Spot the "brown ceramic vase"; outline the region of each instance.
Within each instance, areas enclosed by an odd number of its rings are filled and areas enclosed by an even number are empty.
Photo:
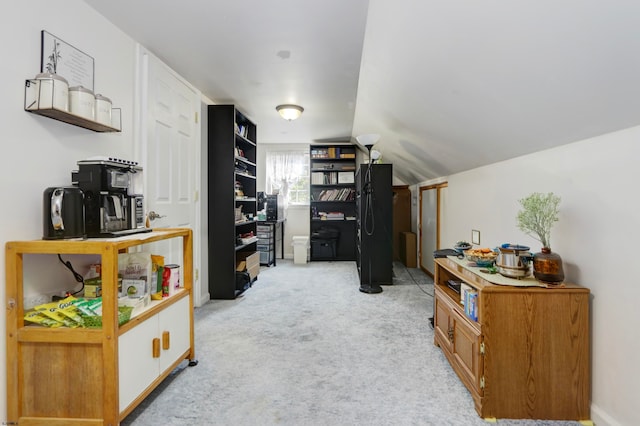
[[[535,278],[540,281],[556,284],[561,283],[564,279],[564,272],[561,257],[556,253],[551,252],[551,249],[547,247],[543,247],[539,253],[534,254],[533,259],[533,273]]]

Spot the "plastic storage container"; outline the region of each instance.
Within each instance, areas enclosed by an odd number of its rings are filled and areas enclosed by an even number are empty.
[[[292,243],[294,251],[294,264],[307,264],[307,253],[309,246],[309,236],[292,236]]]

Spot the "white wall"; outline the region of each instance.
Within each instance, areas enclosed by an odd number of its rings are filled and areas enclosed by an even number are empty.
[[[76,161],[95,155],[109,155],[133,159],[134,125],[134,101],[135,42],[129,38],[80,0],[56,2],[36,0],[28,2],[11,1],[3,3],[0,21],[0,37],[3,41],[3,63],[0,82],[1,91],[0,114],[2,121],[3,164],[0,170],[0,193],[3,197],[0,233],[0,242],[3,248],[7,241],[37,239],[42,238],[42,193],[49,186],[71,184],[71,171],[77,168]],[[97,133],[24,111],[24,81],[40,72],[40,30],[45,30],[93,57],[95,61],[95,90],[111,98],[114,106],[122,109],[122,133]],[[6,419],[6,342],[4,336],[0,341],[0,422]],[[0,305],[6,307],[4,285],[0,293]],[[0,335],[5,336],[5,317],[3,314],[0,326]],[[0,263],[0,275],[5,277],[5,261]]]
[[[625,425],[640,424],[637,398],[640,393],[640,365],[636,361],[640,348],[640,308],[640,285],[634,265],[638,263],[635,247],[640,239],[640,201],[636,186],[640,181],[640,126],[450,176],[444,202],[442,244],[449,248],[456,240],[470,240],[471,229],[481,230],[481,246],[493,247],[506,242],[529,245],[534,252],[540,250],[540,243],[518,230],[515,218],[520,206],[517,200],[535,192],[553,192],[561,197],[559,221],[552,230],[550,246],[562,256],[567,281],[578,283],[591,289],[592,419],[599,425]]]

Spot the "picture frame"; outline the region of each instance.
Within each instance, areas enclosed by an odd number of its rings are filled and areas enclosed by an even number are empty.
[[[471,235],[471,243],[477,245],[481,244],[480,243],[480,231],[478,230],[472,230]]]
[[[341,171],[343,172],[338,172],[338,184],[352,184],[355,182],[355,178],[354,173],[353,171],[346,171],[348,172]]]
[[[41,60],[40,73],[48,72],[58,74],[66,79],[70,87],[78,86],[82,86],[90,90],[94,91],[94,83],[95,63],[94,58],[81,51],[58,37],[42,29],[41,34]]]

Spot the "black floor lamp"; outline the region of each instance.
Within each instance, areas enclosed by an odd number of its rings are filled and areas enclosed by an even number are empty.
[[[369,134],[356,137],[357,141],[368,150],[369,163],[364,178],[362,186],[361,199],[360,203],[364,198],[364,217],[361,227],[368,236],[372,236],[375,232],[374,197],[374,189],[372,183],[372,177],[373,161],[379,157],[379,151],[372,151],[373,146],[379,140],[380,136],[376,134]],[[361,282],[359,290],[364,293],[373,294],[380,293],[383,291],[381,286],[372,283],[371,256],[368,255],[366,261],[368,269],[368,283]],[[361,259],[361,269],[363,266],[365,259]]]

